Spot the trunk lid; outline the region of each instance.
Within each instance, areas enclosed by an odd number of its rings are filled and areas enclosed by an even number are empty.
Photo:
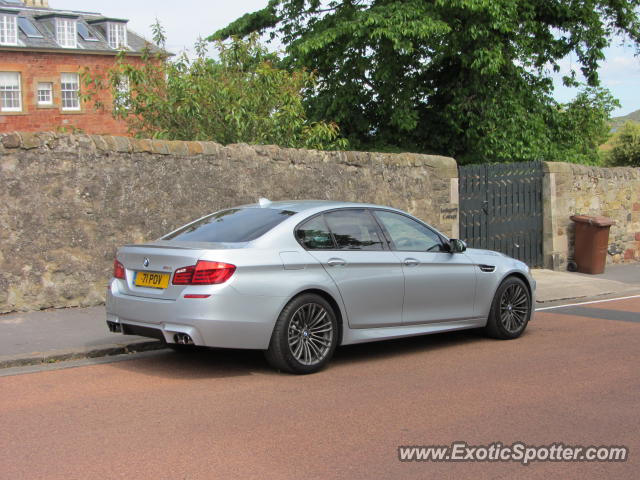
[[[224,250],[244,248],[245,244],[238,243],[230,244],[217,244],[198,242],[175,242],[162,240],[145,244],[125,245],[118,250],[117,258],[123,265],[125,269],[125,280],[120,280],[120,292],[126,295],[167,300],[176,300],[188,285],[172,285],[173,273],[180,268],[195,265],[199,259],[205,256],[209,258],[215,257],[217,261],[224,261]],[[150,276],[143,277],[143,273],[154,274],[154,281],[164,288],[158,288],[151,286],[142,286],[136,285],[136,278],[139,274],[141,280]]]

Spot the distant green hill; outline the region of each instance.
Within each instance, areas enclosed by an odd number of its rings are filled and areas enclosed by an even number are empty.
[[[609,122],[610,126],[610,134],[612,134],[605,143],[599,146],[599,150],[602,152],[610,151],[613,147],[615,139],[615,134],[619,128],[627,122],[633,122],[640,123],[640,110],[636,110],[626,115],[618,117],[612,117]]]
[[[640,110],[636,110],[624,116],[616,117],[612,117],[610,121],[611,126],[614,131],[625,123],[631,121],[640,123]]]

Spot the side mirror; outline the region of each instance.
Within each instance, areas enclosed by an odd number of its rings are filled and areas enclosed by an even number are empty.
[[[467,244],[463,241],[458,239],[450,239],[449,244],[450,253],[461,253],[467,250]]]

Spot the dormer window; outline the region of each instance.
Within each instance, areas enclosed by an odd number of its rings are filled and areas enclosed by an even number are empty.
[[[119,50],[124,49],[128,49],[128,41],[127,24],[128,20],[115,18],[102,17],[97,19],[87,20],[87,24],[98,27],[101,32],[106,38],[108,45],[113,49]]]
[[[17,32],[17,15],[8,14],[0,13],[0,45],[18,45]]]
[[[107,25],[108,38],[108,42],[111,48],[118,49],[122,49],[127,47],[127,32],[125,23],[115,22],[108,22]]]
[[[56,35],[58,44],[63,47],[68,48],[77,48],[77,30],[76,19],[62,18],[56,18]]]

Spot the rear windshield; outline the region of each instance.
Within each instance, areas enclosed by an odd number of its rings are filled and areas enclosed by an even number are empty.
[[[172,240],[202,242],[246,242],[254,240],[267,232],[295,213],[291,211],[265,208],[239,208],[221,211],[208,216],[196,222],[186,226],[164,237],[163,240]]]

